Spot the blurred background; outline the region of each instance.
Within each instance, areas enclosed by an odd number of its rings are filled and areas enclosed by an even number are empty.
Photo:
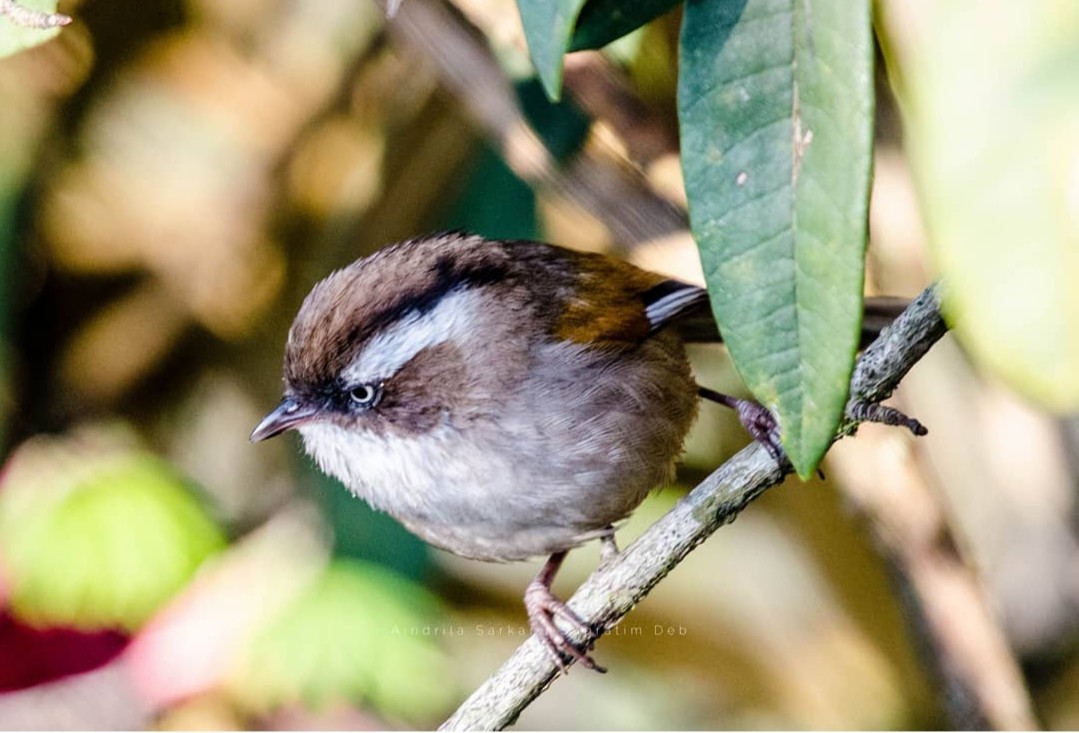
[[[510,0],[407,0],[390,24],[377,4],[354,0],[118,0],[60,4],[77,21],[48,43],[0,60],[0,548],[0,728],[427,728],[438,725],[528,634],[520,595],[540,562],[502,565],[464,561],[430,549],[315,470],[292,437],[252,446],[246,436],[279,397],[284,335],[306,291],[330,271],[399,238],[450,227],[618,254],[649,268],[701,282],[693,241],[686,230],[674,104],[678,10],[604,50],[568,57],[565,101],[551,105],[533,77]],[[693,553],[596,650],[606,676],[574,670],[521,715],[521,729],[937,728],[955,725],[952,679],[939,662],[942,633],[958,635],[983,611],[1001,642],[994,659],[1014,685],[1003,697],[1029,698],[1038,723],[1050,728],[1079,728],[1079,422],[1043,414],[974,368],[949,336],[910,373],[894,402],[930,427],[927,439],[867,427],[828,455],[824,480],[787,480]],[[915,296],[932,278],[897,107],[878,63],[878,134],[867,293]],[[677,485],[651,496],[618,535],[625,545],[748,439],[731,413],[706,403],[692,435]],[[723,391],[741,390],[722,347],[696,347],[691,354],[702,383]],[[596,548],[573,552],[554,589],[565,597],[598,563]],[[945,598],[926,622],[916,600]],[[890,8],[892,28],[902,28],[903,9]]]

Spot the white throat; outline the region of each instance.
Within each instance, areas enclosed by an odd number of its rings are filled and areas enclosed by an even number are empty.
[[[474,467],[483,465],[483,455],[451,428],[444,426],[420,436],[383,436],[363,430],[351,430],[328,423],[314,422],[299,428],[306,449],[323,471],[338,478],[355,494],[365,499],[376,508],[402,518],[425,516],[446,509],[444,491],[465,501],[466,495],[485,490],[483,481],[478,482]]]

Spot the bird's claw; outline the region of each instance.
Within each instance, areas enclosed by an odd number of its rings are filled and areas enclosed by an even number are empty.
[[[567,605],[555,597],[547,586],[535,579],[526,589],[524,601],[531,628],[544,650],[563,674],[568,672],[567,657],[570,662],[577,661],[589,669],[602,673],[607,671],[603,666],[598,665],[588,652],[597,633]],[[555,622],[555,618],[560,618],[585,636],[588,641],[580,644],[572,640]]]
[[[741,423],[756,442],[761,443],[781,467],[788,463],[788,459],[782,447],[778,423],[772,412],[758,403],[751,400],[729,398],[731,406],[736,410]],[[917,436],[924,436],[929,432],[919,421],[890,406],[853,399],[848,406],[847,413],[850,418],[858,422],[874,422],[887,425],[905,427]],[[823,475],[818,468],[818,473],[823,480]]]
[[[764,447],[781,468],[789,462],[782,446],[781,436],[777,420],[771,411],[755,401],[735,398],[732,402],[741,423],[753,439]]]
[[[916,436],[925,436],[928,432],[927,428],[916,419],[912,418],[895,408],[880,404],[856,399],[851,399],[846,412],[850,418],[858,422],[874,422],[894,426],[906,427]]]

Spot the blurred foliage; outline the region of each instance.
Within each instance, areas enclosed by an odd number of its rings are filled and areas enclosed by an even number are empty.
[[[116,630],[82,631],[60,627],[39,628],[27,624],[5,613],[0,615],[0,692],[9,692],[49,682],[61,677],[91,671],[102,666],[123,652],[129,636]]]
[[[958,334],[980,365],[1043,406],[1064,414],[1079,411],[1079,197],[1079,22],[1079,5],[1051,0],[1023,3],[958,1],[916,3],[912,13],[924,35],[918,44],[899,37],[892,60],[909,113],[912,166],[924,200],[929,240],[947,285],[946,304]],[[966,32],[977,22],[978,33]]]
[[[225,543],[221,531],[193,495],[190,487],[162,460],[128,444],[122,433],[85,431],[69,439],[38,438],[23,445],[9,460],[0,485],[0,565],[9,585],[11,610],[18,618],[37,626],[63,626],[86,630],[109,629],[135,630],[185,585],[205,560],[221,550]]]
[[[433,596],[370,563],[340,560],[330,564],[316,581],[257,634],[232,676],[230,685],[242,704],[263,714],[291,703],[304,703],[317,711],[341,702],[370,703],[388,717],[418,725],[434,722],[463,691],[455,689],[448,674],[449,661],[437,645],[437,604]]]

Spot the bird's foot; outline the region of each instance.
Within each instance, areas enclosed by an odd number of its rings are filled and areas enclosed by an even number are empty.
[[[774,414],[764,406],[752,400],[737,398],[702,387],[698,390],[702,397],[729,407],[735,410],[741,423],[754,440],[763,446],[782,468],[789,463],[788,459],[782,447],[779,426]],[[928,431],[919,421],[892,407],[860,400],[853,400],[848,404],[847,413],[850,418],[858,422],[874,422],[888,425],[906,427],[916,436],[925,436]],[[818,468],[818,474],[823,479],[823,474]]]
[[[704,398],[735,410],[742,425],[756,442],[761,443],[781,468],[790,463],[782,447],[781,438],[778,422],[772,412],[762,405],[752,400],[737,398],[702,386],[698,388],[700,396]]]
[[[741,423],[753,439],[764,447],[781,468],[788,463],[788,459],[782,446],[779,425],[773,413],[761,404],[751,400],[732,398],[732,406],[735,410]]]
[[[609,563],[619,556],[620,553],[615,536],[615,527],[612,525],[607,528],[607,533],[600,537],[600,555],[602,564]]]
[[[771,411],[754,401],[735,398],[731,398],[735,409],[741,423],[754,440],[765,448],[773,458],[781,469],[790,463],[783,449],[777,420]],[[823,481],[825,477],[823,470],[818,467],[816,472],[818,477]]]
[[[524,601],[531,628],[533,632],[549,656],[563,674],[568,672],[568,662],[577,661],[589,669],[602,673],[607,671],[603,666],[598,665],[588,652],[596,635],[595,631],[575,612],[563,602],[555,597],[547,585],[539,577],[530,583],[525,592]],[[558,617],[586,636],[588,640],[584,643],[578,643],[571,639],[555,622]]]

